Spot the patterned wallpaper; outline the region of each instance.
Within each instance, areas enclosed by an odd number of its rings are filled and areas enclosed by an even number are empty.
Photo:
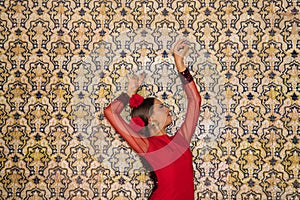
[[[168,104],[176,121],[168,130],[170,134],[179,127],[184,117],[186,102],[169,50],[178,39],[185,37],[191,47],[186,62],[195,78],[203,99],[200,118],[191,146],[194,158],[195,182],[195,195],[197,199],[238,199],[251,200],[299,199],[300,193],[300,115],[300,56],[300,2],[296,0],[223,0],[193,0],[187,1],[157,0],[143,1],[127,0],[0,0],[0,75],[0,199],[76,199],[80,200],[95,199],[147,199],[153,186],[148,172],[144,170],[138,157],[113,129],[103,116],[103,109],[126,88],[126,73],[144,73],[148,76],[138,93],[147,96],[155,96]],[[122,113],[128,120],[129,108]]]

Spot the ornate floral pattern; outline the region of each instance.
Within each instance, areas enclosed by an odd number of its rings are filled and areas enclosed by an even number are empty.
[[[186,99],[169,50],[180,37],[186,37],[191,48],[186,61],[202,95],[201,115],[191,146],[194,157],[196,199],[254,199],[258,200],[273,199],[298,199],[300,195],[300,144],[300,50],[300,1],[289,0],[275,1],[253,0],[218,1],[214,0],[165,0],[108,0],[104,1],[94,0],[0,0],[0,183],[0,199],[133,199],[147,199],[153,185],[139,158],[113,129],[103,116],[103,109],[127,87],[125,74],[142,72],[147,75],[139,93],[144,97],[155,96],[165,101],[178,121],[170,126],[169,132],[174,132],[182,123],[186,106]],[[121,114],[129,121],[129,107]]]

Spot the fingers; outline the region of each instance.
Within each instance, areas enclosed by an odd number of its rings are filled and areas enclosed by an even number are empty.
[[[184,38],[180,38],[182,39],[178,40],[172,49],[173,53],[172,51],[172,55],[177,57],[178,58],[183,58],[185,56],[189,49],[189,45],[186,43],[186,39]]]
[[[181,55],[182,53],[185,54],[189,48],[189,45],[185,42],[188,41],[184,38],[182,38],[178,40],[170,50],[170,52],[172,55],[177,54],[177,55]]]
[[[176,42],[176,45],[181,44],[187,40],[184,38],[182,38],[177,41],[179,42]]]
[[[179,46],[187,45],[185,43],[186,39],[182,38],[177,42],[176,41],[175,48],[181,47]]]
[[[141,81],[143,82],[145,78],[146,74],[142,74],[140,78]]]
[[[185,38],[181,38],[181,39],[177,41],[173,48],[171,50],[172,53],[179,53],[182,49],[185,53],[189,48],[189,46],[190,45],[186,44],[186,40]]]
[[[139,83],[138,81],[139,87],[144,81],[145,75],[141,75],[143,76],[139,79]]]
[[[185,44],[183,46],[183,51],[186,53],[189,49],[189,45]]]
[[[136,75],[127,73],[126,76],[129,82],[135,82],[135,84],[141,85],[143,82],[145,78],[146,74]]]
[[[130,80],[136,80],[137,78],[137,76],[136,75],[127,73],[126,75],[129,81]]]
[[[128,80],[130,80],[130,76],[132,76],[128,73],[127,72],[126,76]]]

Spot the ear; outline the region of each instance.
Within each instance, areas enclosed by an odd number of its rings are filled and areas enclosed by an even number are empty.
[[[158,129],[160,125],[159,121],[154,119],[150,121],[149,120],[149,124],[151,128],[153,128]]]
[[[152,116],[150,116],[148,120],[148,124],[150,124],[154,121],[155,121],[154,117]]]

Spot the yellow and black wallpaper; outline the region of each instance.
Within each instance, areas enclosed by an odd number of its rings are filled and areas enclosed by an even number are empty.
[[[138,92],[144,96],[155,96],[169,105],[174,121],[168,129],[170,134],[177,130],[184,118],[186,99],[176,72],[170,49],[177,40],[184,37],[191,48],[185,61],[194,77],[202,97],[201,115],[191,145],[193,156],[195,191],[196,199],[217,200],[222,199],[267,200],[283,199],[292,200],[300,199],[300,48],[300,2],[296,0],[172,0],[7,0],[0,0],[0,193],[0,200],[19,199],[74,199],[78,200],[99,199],[148,199],[153,183],[138,157],[114,130],[103,115],[103,109],[127,87],[126,73],[146,74],[145,82]],[[128,121],[129,107],[122,114]]]

